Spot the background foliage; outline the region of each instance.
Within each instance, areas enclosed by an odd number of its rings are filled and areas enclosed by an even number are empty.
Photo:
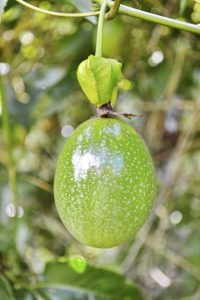
[[[200,49],[199,36],[119,15],[112,21],[106,21],[104,36],[104,56],[119,59],[123,64],[124,77],[129,80],[121,88],[116,110],[144,114],[144,119],[136,118],[129,121],[144,138],[150,149],[156,166],[158,182],[157,205],[147,223],[133,239],[119,247],[107,250],[93,249],[77,243],[68,233],[61,223],[56,211],[52,191],[54,171],[58,154],[66,139],[61,133],[62,126],[67,125],[75,127],[95,114],[95,108],[87,102],[76,81],[76,71],[78,64],[90,54],[94,53],[96,28],[95,17],[84,19],[58,18],[34,12],[10,0],[7,5],[0,29],[0,70],[2,75],[1,86],[5,92],[1,96],[0,167],[0,300],[18,300],[46,299],[51,300],[84,299],[163,299],[196,300],[200,299],[200,156],[200,70],[199,57]],[[141,1],[124,1],[124,3],[144,10],[200,24],[200,3],[186,0],[158,1],[149,0]],[[75,6],[81,11],[87,11],[90,7],[90,1],[71,0],[53,1],[33,1],[32,3],[43,8],[61,11],[73,11]],[[15,206],[9,205],[13,200],[18,207],[18,218],[10,218],[15,212]],[[3,98],[6,102],[8,111],[2,110]]]

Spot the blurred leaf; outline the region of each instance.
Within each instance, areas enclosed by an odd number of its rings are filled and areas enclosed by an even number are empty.
[[[7,5],[4,13],[2,19],[3,17],[3,22],[9,24],[11,22],[13,22],[17,20],[21,14],[21,12],[23,8],[23,6],[21,5],[15,5],[18,4],[15,0],[15,4],[12,5],[12,3],[8,2],[8,5]]]
[[[1,0],[0,5],[0,20],[1,22],[1,18],[4,12],[4,10],[8,0]]]
[[[133,300],[141,300],[142,298],[138,289],[130,283],[128,282],[126,278],[118,274],[111,271],[102,269],[87,265],[84,272],[80,274],[70,267],[68,263],[62,262],[52,262],[47,265],[45,271],[39,283],[39,287],[44,289],[48,289],[69,290],[74,293],[77,293],[77,289],[84,294],[107,297],[110,299]],[[64,299],[69,299],[67,298],[61,298]]]
[[[10,241],[11,240],[7,238],[9,234],[10,234],[9,229],[5,228],[7,227],[5,226],[0,225],[0,253],[7,252],[9,248],[11,243]]]
[[[85,1],[79,0],[71,0],[71,3],[75,5],[81,13],[82,12],[86,12],[91,11],[91,0],[83,0]],[[87,19],[91,21],[91,22],[95,24],[96,22],[96,17],[92,17],[94,16],[90,17],[87,17]]]
[[[16,300],[39,300],[39,296],[38,298],[32,296],[32,293],[31,295],[30,291],[24,289],[20,289],[20,290],[15,291],[15,296]],[[42,299],[40,298],[40,300],[44,300]]]
[[[180,4],[179,15],[183,15],[183,13],[184,13],[186,8],[191,2],[191,0],[180,0]]]
[[[11,288],[9,282],[6,280],[4,276],[0,275],[0,299],[3,300],[13,300],[15,299]]]
[[[6,81],[5,88],[6,94],[6,98],[8,102],[8,107],[10,113],[18,123],[22,124],[25,126],[29,126],[34,119],[35,115],[33,115],[33,111],[35,112],[37,105],[40,99],[41,95],[44,95],[44,91],[47,90],[55,85],[64,77],[66,73],[66,69],[61,67],[52,67],[46,68],[42,67],[35,70],[29,73],[25,76],[24,80],[26,87],[26,92],[29,98],[27,102],[23,103],[19,101],[18,97],[9,81]]]
[[[14,0],[8,0],[10,1],[6,0],[8,1],[5,0],[6,4],[5,8],[4,6],[4,11],[8,11],[7,10],[15,5],[19,5],[19,3],[18,3]]]
[[[46,289],[44,290],[37,290],[37,292],[43,297],[36,299],[39,300],[89,300],[87,299],[96,300],[108,300],[108,298],[97,296],[93,297],[93,294],[89,299],[88,295],[83,293],[83,292],[76,290],[77,291],[62,289],[64,290],[52,289]]]
[[[200,253],[199,249],[200,233],[197,231],[189,236],[189,238],[188,238],[184,248],[183,251],[184,256],[186,256],[190,261],[191,262],[196,266],[200,267]]]
[[[28,94],[30,97],[30,101],[27,102],[29,103],[23,103],[19,101],[18,102],[17,96],[10,83],[11,82],[6,82],[5,88],[7,103],[8,101],[8,107],[10,115],[19,123],[25,125],[23,126],[27,126],[31,123],[32,119],[32,112],[41,95],[41,90],[35,88],[30,86],[29,88],[27,85],[27,90]]]
[[[71,36],[70,37],[66,36],[64,38],[60,39],[59,43],[56,46],[57,56],[61,59],[63,59],[68,62],[78,61],[82,60],[86,57],[91,54],[91,48],[92,44],[91,42],[92,36],[92,32],[90,31],[86,31],[81,28],[79,28],[81,29]],[[80,40],[80,34],[82,38]],[[68,45],[66,48],[66,44]]]
[[[44,90],[52,87],[58,83],[65,75],[66,73],[66,69],[61,67],[51,67],[47,68],[44,67],[40,68],[39,68],[33,71],[26,76],[26,83],[33,86],[38,89]]]

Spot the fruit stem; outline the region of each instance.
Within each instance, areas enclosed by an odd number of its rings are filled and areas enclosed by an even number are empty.
[[[97,116],[101,118],[118,117],[124,116],[125,117],[129,119],[133,118],[134,117],[143,117],[143,115],[139,114],[124,113],[120,112],[116,112],[113,108],[111,104],[111,102],[110,102],[98,107],[97,108]]]
[[[96,45],[96,49],[95,56],[101,57],[102,55],[102,44],[103,30],[103,26],[105,14],[106,9],[107,5],[107,0],[104,0],[101,6],[99,17],[97,32]]]

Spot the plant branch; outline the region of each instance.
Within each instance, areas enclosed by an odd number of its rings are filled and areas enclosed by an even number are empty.
[[[96,45],[96,49],[95,56],[97,56],[101,57],[102,55],[102,44],[103,30],[103,26],[105,14],[105,12],[107,5],[107,0],[104,0],[101,7],[99,18],[97,32]]]
[[[199,34],[200,34],[200,26],[198,25],[192,24],[185,22],[180,21],[165,17],[144,11],[140,10],[130,7],[124,5],[120,5],[119,9],[119,13],[129,16],[156,23],[161,25],[165,25],[174,28],[194,33]],[[61,17],[85,17],[99,15],[99,11],[94,12],[76,13],[66,13],[51,11],[46,10],[35,6],[30,4],[23,0],[15,0],[19,3],[33,10],[50,15]],[[107,1],[107,5],[111,8],[115,5],[113,1]],[[103,5],[103,0],[92,0],[95,2],[99,3]],[[117,0],[116,0],[118,4],[121,1]],[[117,4],[115,7],[118,10]]]
[[[21,0],[15,0],[19,3],[33,10],[50,15],[62,17],[83,17],[94,16],[99,14],[99,11],[95,12],[76,13],[66,13],[51,11],[40,8],[30,4],[25,1]]]
[[[199,34],[200,34],[200,27],[199,25],[191,24],[189,23],[176,20],[166,17],[158,15],[144,11],[130,7],[124,5],[120,5],[119,9],[119,13],[122,14],[132,17],[138,18],[144,20],[156,23],[161,25],[165,25],[174,28],[194,33]],[[110,8],[114,5],[114,1],[108,1],[107,4]],[[102,3],[102,0],[94,0],[95,2]]]

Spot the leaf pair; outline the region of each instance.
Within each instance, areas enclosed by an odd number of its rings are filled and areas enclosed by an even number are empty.
[[[121,67],[122,67],[121,63],[113,59],[109,59],[101,57],[97,57],[92,55],[90,55],[87,60],[84,60],[79,66],[77,72],[77,77],[80,85],[82,89],[90,101],[92,103],[98,106],[98,107],[111,101],[113,95],[114,94],[118,84],[122,79]]]

